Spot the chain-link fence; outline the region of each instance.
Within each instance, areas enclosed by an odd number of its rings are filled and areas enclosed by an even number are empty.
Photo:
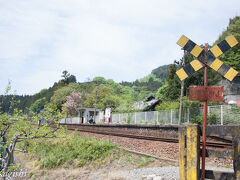
[[[73,117],[69,118],[65,118],[60,121],[60,123],[74,124],[79,124],[80,122],[80,117]]]
[[[78,124],[82,123],[82,121],[80,117],[70,117],[68,118],[64,118],[59,121],[59,123],[72,124]],[[102,123],[103,122],[102,118],[101,120],[98,114],[95,118],[96,119],[95,123]],[[85,124],[87,122],[88,124],[89,120],[90,119],[85,119],[84,122]]]
[[[179,109],[174,109],[172,110],[152,111],[144,112],[122,113],[115,113],[111,115],[111,122],[114,124],[149,124],[174,125],[179,124],[179,114]],[[219,106],[207,106],[208,114],[208,121],[207,119],[208,124],[221,125],[240,125],[240,108],[236,106],[228,105],[223,105]],[[190,123],[201,123],[203,119],[203,107],[198,108],[183,108],[183,116],[182,121],[180,124],[185,123],[185,124]],[[70,118],[61,119],[60,123],[64,123],[75,124],[81,123],[80,117],[74,117]],[[102,123],[98,116],[96,116],[96,123]]]
[[[162,125],[169,124],[179,124],[179,112],[178,108],[173,110],[153,111],[144,112],[124,113],[118,114],[120,113],[114,113],[111,117],[112,123],[117,124],[164,124]],[[240,108],[236,106],[226,105],[222,105],[220,106],[208,106],[208,124],[231,125],[233,125],[240,124]],[[184,108],[183,111],[183,116],[181,124],[182,123],[201,123],[203,118],[203,107],[199,107],[201,108]]]
[[[112,114],[111,121],[112,119],[112,123],[129,124],[177,124],[178,122],[178,110],[166,110],[164,111],[156,111],[140,112],[128,113],[116,114]]]

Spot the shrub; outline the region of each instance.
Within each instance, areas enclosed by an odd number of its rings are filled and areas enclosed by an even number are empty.
[[[50,141],[44,141],[40,143],[36,144],[36,146],[33,150],[33,153],[35,157],[37,157],[40,162],[40,167],[43,168],[54,168],[64,164],[64,163],[71,164],[77,160],[76,166],[80,167],[90,162],[95,160],[100,159],[107,157],[113,148],[116,146],[108,142],[102,142],[95,139],[85,138],[83,138],[79,136],[71,136],[66,139],[58,141],[48,140]]]
[[[207,124],[216,124],[217,122],[217,118],[216,114],[212,113],[212,114],[207,115]],[[203,115],[198,115],[191,118],[191,123],[200,124],[204,123],[203,122]]]

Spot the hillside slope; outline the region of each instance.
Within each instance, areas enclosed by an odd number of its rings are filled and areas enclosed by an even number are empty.
[[[228,65],[239,71],[238,72],[240,73],[240,16],[236,16],[235,18],[231,19],[230,18],[229,24],[226,30],[222,32],[218,39],[214,44],[214,45],[225,39],[226,37],[230,35],[234,35],[237,40],[238,40],[239,44],[229,50],[220,56],[219,58],[225,62]]]

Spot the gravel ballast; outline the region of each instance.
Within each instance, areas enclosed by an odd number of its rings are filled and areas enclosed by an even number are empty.
[[[109,179],[115,179],[113,178],[119,179],[130,180],[134,179],[135,180],[178,180],[179,178],[179,167],[171,166],[167,166],[163,167],[159,167],[145,168],[135,169],[127,171],[118,171],[110,173]],[[233,170],[229,168],[222,168],[210,167],[206,167],[206,169],[211,170],[226,172],[233,172]]]

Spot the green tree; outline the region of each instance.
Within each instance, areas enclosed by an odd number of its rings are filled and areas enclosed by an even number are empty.
[[[159,100],[163,100],[167,99],[167,98],[166,94],[168,93],[166,93],[168,89],[168,84],[166,84],[164,85],[158,89],[157,93],[156,94],[156,98],[161,99]]]
[[[15,151],[27,152],[29,147],[31,149],[31,140],[35,139],[44,138],[56,137],[57,130],[61,127],[52,128],[47,124],[38,126],[34,126],[31,124],[37,124],[40,117],[37,115],[30,117],[24,114],[16,109],[15,109],[13,114],[11,115],[5,113],[0,115],[0,149],[4,151],[0,155],[0,171],[6,174],[11,167],[12,170],[11,164],[14,152]],[[49,109],[47,109],[41,114],[41,118],[49,122],[56,122],[62,118],[61,114],[54,112]],[[19,144],[20,149],[16,149],[16,145]]]
[[[235,69],[240,72],[240,60],[239,62],[240,56],[240,44],[239,44],[234,47],[230,49],[219,57],[219,58],[227,64]],[[235,18],[229,20],[229,24],[226,30],[222,32],[218,39],[214,44],[214,45],[220,42],[226,38],[226,37],[230,35],[234,35],[234,36],[240,43],[240,16],[236,16]]]
[[[47,102],[45,97],[42,98],[37,100],[31,105],[29,109],[34,112],[37,113],[39,113],[43,108],[44,110],[44,106],[46,103]]]
[[[156,92],[156,97],[162,100],[175,100],[179,98],[180,94],[180,86],[181,88],[180,82],[176,74],[176,66],[177,65],[173,64],[172,65],[171,64],[167,73],[167,77],[166,84],[158,89],[157,94]]]
[[[104,77],[95,77],[95,79],[94,77],[92,81],[96,84],[98,85],[102,84],[106,84],[106,81]]]
[[[81,88],[79,84],[77,83],[70,83],[70,84],[59,89],[55,91],[53,96],[51,98],[50,103],[53,107],[54,106],[56,105],[58,110],[61,110],[62,108],[62,106],[66,101],[67,100],[66,97],[71,95],[73,91],[74,92],[80,92],[81,90]]]
[[[40,114],[32,115],[30,116],[15,108],[14,109],[12,114],[0,113],[0,174],[5,175],[9,170],[14,170],[14,166],[12,165],[14,152],[15,151],[27,152],[27,151],[31,146],[31,140],[35,139],[44,138],[56,137],[56,134],[60,127],[58,125],[54,129],[47,124],[49,124],[58,122],[62,117],[59,111],[55,111],[47,106],[44,111]],[[40,118],[48,123],[43,125],[38,123]],[[10,107],[15,107],[16,100],[10,102]],[[20,149],[15,148],[18,143]],[[32,124],[40,124],[37,126]],[[3,179],[7,179],[4,176]]]
[[[77,81],[75,76],[70,74],[67,70],[65,70],[62,72],[62,76],[60,76],[64,78],[60,81],[61,86],[68,85],[70,83],[75,83]]]
[[[104,110],[105,108],[110,107],[114,110],[119,104],[119,99],[115,94],[114,96],[112,88],[109,87],[104,85],[99,85],[97,88],[97,96],[96,93],[96,88],[88,95],[85,102],[84,101],[84,106],[89,107],[95,107],[95,102],[97,101],[96,107]]]

